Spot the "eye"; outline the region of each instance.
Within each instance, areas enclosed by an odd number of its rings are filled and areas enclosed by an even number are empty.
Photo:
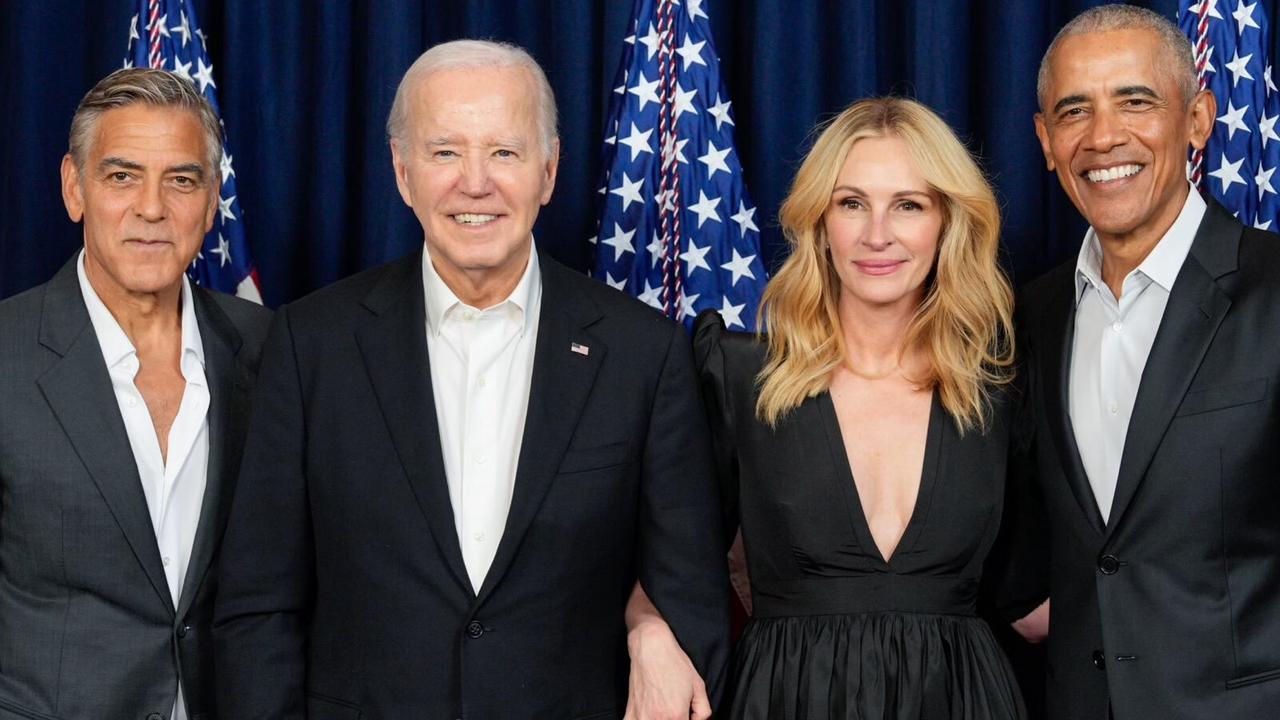
[[[433,152],[433,157],[442,159],[446,159],[456,157],[457,153],[452,150],[440,149]]]
[[[502,158],[513,158],[517,157],[516,153],[509,149],[499,149],[494,152],[495,156]]]
[[[862,209],[865,207],[863,203],[859,198],[853,197],[848,197],[838,201],[837,204],[840,208],[848,210],[857,210]]]
[[[1144,109],[1152,104],[1147,98],[1127,98],[1122,102],[1122,106],[1126,108],[1137,109]]]
[[[912,212],[922,211],[924,208],[919,202],[908,199],[904,199],[898,205],[899,209]]]
[[[195,187],[197,184],[194,178],[186,176],[175,176],[172,181],[181,188],[188,188]]]
[[[131,179],[131,175],[125,171],[116,171],[111,173],[107,177],[108,180],[115,183],[123,183],[127,182]]]

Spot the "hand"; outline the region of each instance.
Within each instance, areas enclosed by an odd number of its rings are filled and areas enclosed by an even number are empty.
[[[631,659],[628,701],[624,720],[707,720],[711,715],[705,684],[665,623],[659,619],[655,622],[649,621],[631,630],[628,635],[628,647]]]
[[[1022,618],[1013,622],[1011,627],[1030,643],[1037,644],[1045,640],[1049,631],[1050,599],[1046,599],[1042,604]]]
[[[631,661],[628,701],[624,720],[707,720],[712,715],[704,683],[667,624],[640,585],[636,583],[626,609],[628,648]]]

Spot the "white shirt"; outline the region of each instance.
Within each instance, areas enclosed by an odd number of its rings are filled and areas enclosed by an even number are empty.
[[[424,244],[423,269],[426,315],[426,334],[433,393],[449,493],[464,563],[474,590],[478,592],[491,565],[504,530],[512,497],[527,410],[542,291],[537,255],[531,246],[530,259],[521,279],[508,298],[489,308],[477,309],[462,303],[437,274]]]
[[[1176,221],[1141,263],[1124,278],[1119,300],[1102,280],[1102,254],[1095,230],[1088,229],[1076,265],[1076,314],[1069,385],[1069,410],[1074,434],[1085,471],[1104,521],[1109,520],[1122,455],[1140,380],[1176,278],[1188,254],[1207,206],[1197,191],[1192,187]]]
[[[200,516],[207,480],[209,445],[207,414],[210,403],[210,394],[204,371],[204,354],[188,279],[182,278],[181,305],[182,348],[180,367],[187,384],[177,414],[169,433],[167,463],[162,455],[155,428],[143,396],[133,382],[140,367],[135,347],[88,281],[81,252],[77,269],[82,295],[108,371],[139,474],[173,603],[178,606]],[[179,685],[172,717],[176,720],[186,720],[187,714]]]

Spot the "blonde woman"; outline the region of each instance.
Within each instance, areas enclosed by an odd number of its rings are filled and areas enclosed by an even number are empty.
[[[931,111],[910,99],[881,98],[856,102],[825,127],[801,167],[780,215],[792,252],[766,291],[761,311],[768,337],[726,333],[715,312],[698,317],[695,344],[716,439],[731,526],[741,525],[753,587],[754,615],[739,644],[729,718],[812,718],[1022,718],[1023,705],[1007,661],[975,608],[979,576],[1000,525],[1011,405],[1005,396],[1012,369],[1011,290],[997,263],[999,219],[996,199],[978,167],[947,125]]]

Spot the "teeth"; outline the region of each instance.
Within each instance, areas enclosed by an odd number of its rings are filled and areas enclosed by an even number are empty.
[[[1095,183],[1104,183],[1135,175],[1142,170],[1142,166],[1135,164],[1129,164],[1109,168],[1101,170],[1092,170],[1087,172],[1086,175],[1089,181]]]
[[[494,220],[498,216],[491,214],[483,214],[463,213],[452,216],[456,222],[464,224],[482,224]]]

